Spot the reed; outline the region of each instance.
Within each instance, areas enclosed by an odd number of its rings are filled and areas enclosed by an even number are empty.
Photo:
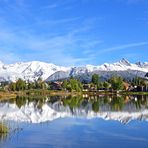
[[[0,123],[0,133],[8,133],[8,127],[2,123]]]

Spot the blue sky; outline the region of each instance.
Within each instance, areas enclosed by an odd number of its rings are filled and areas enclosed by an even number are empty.
[[[12,63],[20,61],[30,61],[34,60],[47,62],[67,66],[92,64],[97,65],[106,62],[115,62],[124,57],[125,58],[132,62],[143,61],[148,61],[148,0],[0,0],[0,60],[6,63]]]

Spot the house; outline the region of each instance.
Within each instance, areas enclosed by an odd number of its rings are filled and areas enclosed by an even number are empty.
[[[83,91],[97,91],[97,86],[90,84],[84,84],[83,87]]]
[[[127,91],[131,89],[131,85],[129,83],[125,82],[122,84],[124,85],[124,89]]]
[[[55,82],[51,82],[50,85],[50,89],[55,90],[62,90],[62,83],[64,82],[56,81]]]
[[[148,86],[135,86],[133,90],[133,91],[140,92],[148,92]]]
[[[83,91],[90,91],[91,85],[89,84],[84,84],[83,87]]]

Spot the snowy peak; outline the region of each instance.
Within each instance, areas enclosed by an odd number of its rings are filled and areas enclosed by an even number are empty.
[[[122,58],[119,62],[119,63],[124,65],[127,66],[131,66],[130,62],[124,58]]]
[[[148,71],[148,63],[146,62],[142,64],[141,62],[135,63],[136,64],[131,63],[127,60],[123,58],[124,59],[122,59],[118,62],[111,64],[106,63],[100,66],[98,66],[99,71],[100,70],[109,71],[122,71],[131,70],[135,70],[139,71],[146,72]]]
[[[27,81],[28,80],[33,81],[38,79],[39,78],[43,78],[41,79],[45,80],[52,75],[60,71],[68,74],[65,75],[74,76],[100,71],[128,71],[130,70],[143,72],[147,73],[148,71],[148,62],[144,62],[144,63],[139,62],[135,64],[130,63],[129,61],[123,58],[118,62],[112,64],[106,63],[97,66],[89,65],[78,67],[67,67],[57,66],[53,64],[49,63],[41,62],[37,61],[27,62],[20,62],[12,64],[2,64],[4,63],[0,62],[0,80],[3,81],[15,81],[20,78]]]
[[[38,79],[39,77],[43,79],[44,80],[48,78],[49,76],[58,71],[67,71],[68,69],[69,68],[53,65],[55,64],[46,63],[37,61],[33,61],[31,62],[21,62],[13,64],[4,65],[0,67],[0,77],[4,78],[7,81],[15,81],[20,78],[24,80],[28,80],[33,81]]]

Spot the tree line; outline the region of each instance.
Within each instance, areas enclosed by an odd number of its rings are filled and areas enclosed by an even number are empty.
[[[107,80],[102,82],[98,74],[93,74],[91,80],[91,82],[87,84],[88,86],[89,84],[90,88],[94,88],[94,90],[102,90],[100,89],[109,90],[124,90],[125,88],[125,83],[126,83],[134,87],[135,86],[147,86],[148,88],[148,80],[137,77],[131,80],[124,80],[122,77],[118,76],[113,76]],[[52,89],[51,85],[53,84],[49,82],[47,82],[47,83],[40,78],[39,79],[33,82],[27,81],[23,81],[22,79],[18,79],[16,82],[12,82],[9,84],[8,85],[8,90],[13,91],[20,91],[34,89],[46,89],[50,90]],[[70,79],[64,80],[62,82],[60,88],[60,90],[63,90],[71,92],[77,91],[75,92],[80,92],[84,89],[84,85],[86,85],[79,80],[75,78],[71,77]]]
[[[39,79],[33,82],[27,81],[28,82],[21,80],[23,79],[19,79],[15,82],[11,82],[8,86],[8,90],[13,91],[20,91],[34,89],[46,89],[47,87],[46,88],[46,83],[43,81],[42,80],[40,77]]]

